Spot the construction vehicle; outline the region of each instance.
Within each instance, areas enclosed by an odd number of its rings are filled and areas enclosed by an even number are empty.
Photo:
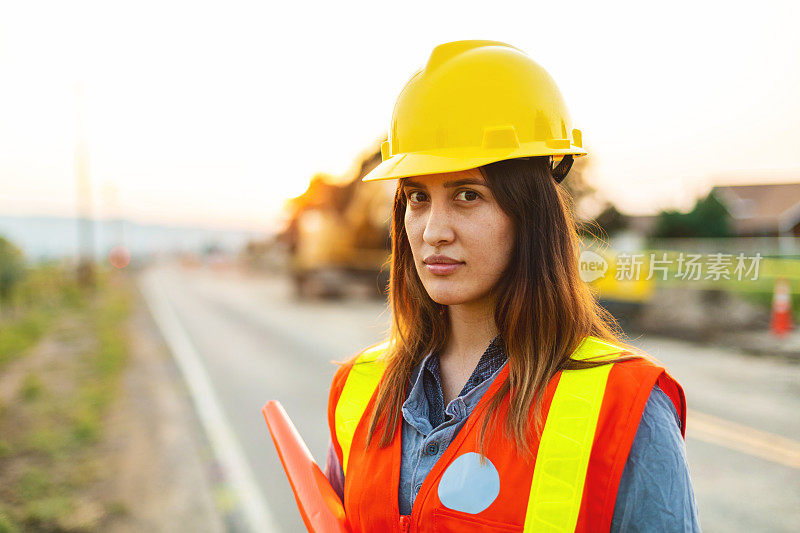
[[[613,315],[624,329],[636,323],[646,307],[653,300],[655,289],[655,280],[648,276],[649,264],[649,258],[644,254],[640,254],[641,264],[635,269],[623,274],[624,269],[620,270],[618,260],[620,256],[618,251],[603,248],[592,250],[604,261],[606,270],[604,275],[598,277],[589,283],[600,303],[604,307]],[[582,263],[580,268],[586,268]]]
[[[390,182],[378,185],[362,183],[361,178],[381,161],[380,150],[371,150],[362,158],[348,180],[336,180],[328,176],[318,175],[313,178],[306,192],[290,202],[291,216],[283,237],[289,244],[289,268],[298,297],[339,297],[360,288],[375,295],[384,296],[389,277],[388,264],[390,249],[389,225],[396,183]]]

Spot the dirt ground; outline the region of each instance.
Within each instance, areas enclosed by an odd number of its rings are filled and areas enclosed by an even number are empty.
[[[126,512],[120,514],[102,530],[111,532],[146,531],[175,531],[216,532],[225,530],[223,519],[215,503],[214,464],[211,450],[204,437],[181,378],[138,292],[130,318],[131,346],[129,365],[123,378],[124,386],[120,400],[110,413],[106,451],[117,460],[109,489],[123,505]]]

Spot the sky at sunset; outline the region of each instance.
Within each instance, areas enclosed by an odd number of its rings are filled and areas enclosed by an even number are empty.
[[[0,214],[75,214],[75,140],[81,130],[88,146],[95,215],[120,215],[140,221],[199,224],[253,229],[272,227],[285,199],[302,193],[313,173],[346,174],[358,153],[375,146],[388,127],[394,100],[410,75],[423,65],[434,45],[458,39],[495,39],[520,47],[551,73],[561,90],[591,158],[587,179],[627,213],[650,213],[665,207],[686,207],[715,182],[800,181],[800,5],[796,2],[667,2],[656,8],[652,2],[299,2],[138,2],[0,2]]]

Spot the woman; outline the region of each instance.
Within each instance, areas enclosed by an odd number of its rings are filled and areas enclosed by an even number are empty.
[[[338,369],[331,387],[328,411],[332,440],[325,472],[342,497],[352,531],[687,531],[700,530],[684,450],[685,401],[681,387],[659,364],[620,342],[611,318],[599,306],[578,275],[576,230],[560,182],[568,172],[573,156],[584,155],[579,131],[573,129],[557,87],[543,69],[514,47],[493,41],[460,41],[437,46],[425,67],[411,78],[395,105],[389,139],[382,147],[383,161],[364,180],[399,178],[392,217],[392,253],[389,295],[393,318],[389,341],[364,351]]]

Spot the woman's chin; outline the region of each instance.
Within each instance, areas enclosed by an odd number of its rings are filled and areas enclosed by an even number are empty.
[[[438,286],[440,284],[435,284],[436,286],[430,287],[425,287],[432,300],[441,305],[458,305],[471,301],[473,298],[461,288],[454,286],[446,287]]]

